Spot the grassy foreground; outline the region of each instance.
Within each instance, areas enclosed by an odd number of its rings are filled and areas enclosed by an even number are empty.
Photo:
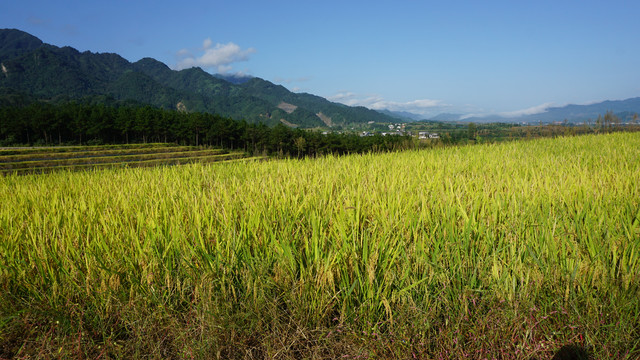
[[[352,358],[452,358],[547,359],[564,343],[590,347],[596,358],[635,359],[640,358],[640,133],[612,134],[382,154],[249,163],[194,164],[185,166],[58,173],[0,177],[0,358]]]

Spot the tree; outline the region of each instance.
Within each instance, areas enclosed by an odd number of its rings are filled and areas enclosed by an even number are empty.
[[[125,136],[125,143],[129,144],[129,133],[132,129],[133,119],[133,113],[131,107],[122,107],[118,109],[115,120],[115,127],[119,130],[120,134]]]
[[[295,146],[298,152],[298,157],[301,157],[301,153],[303,153],[305,149],[306,143],[306,141],[304,137],[302,136],[298,136],[294,141]]]
[[[292,136],[290,129],[281,123],[280,123],[271,129],[271,137],[270,141],[271,151],[279,153],[282,156],[289,153],[288,145],[290,143]]]
[[[467,131],[468,133],[468,139],[471,140],[475,140],[477,131],[477,127],[475,123],[470,123],[469,122]]]
[[[620,121],[620,120],[611,110],[607,111],[604,117],[604,121],[606,126],[610,128],[614,126],[615,126],[619,125]]]

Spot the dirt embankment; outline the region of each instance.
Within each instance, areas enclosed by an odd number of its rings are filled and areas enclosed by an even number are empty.
[[[318,116],[327,126],[331,127],[333,126],[332,119],[332,118],[325,115],[321,112],[319,112],[315,115]]]
[[[280,122],[287,126],[292,127],[290,128],[295,128],[299,127],[299,125],[289,122],[288,121],[284,119],[280,119]]]
[[[277,107],[282,110],[289,114],[293,113],[298,107],[295,105],[287,103],[283,101],[283,102],[279,103]]]

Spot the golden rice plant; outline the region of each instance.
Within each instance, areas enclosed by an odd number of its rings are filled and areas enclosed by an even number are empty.
[[[611,134],[390,153],[248,163],[196,164],[180,167],[104,170],[4,177],[0,179],[0,339],[14,339],[26,332],[37,346],[57,346],[72,355],[77,341],[87,357],[99,348],[115,356],[135,356],[139,348],[171,356],[189,353],[243,357],[233,351],[260,349],[264,357],[318,357],[331,346],[342,343],[344,353],[372,356],[469,357],[491,354],[513,359],[547,354],[551,347],[569,341],[591,346],[600,357],[637,358],[640,344],[640,134]],[[139,344],[165,338],[161,348]],[[16,346],[13,355],[28,354],[29,348]],[[288,339],[303,346],[294,353]],[[152,331],[163,328],[164,338]]]

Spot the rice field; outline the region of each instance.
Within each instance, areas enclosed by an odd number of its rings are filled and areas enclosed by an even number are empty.
[[[124,168],[0,177],[0,358],[154,358],[291,359],[297,358],[548,359],[565,343],[588,348],[597,359],[640,359],[640,133],[618,133],[508,143],[311,159],[185,165],[180,167]]]
[[[15,148],[0,148],[0,175],[11,173],[15,174],[42,173],[64,170],[82,170],[102,168],[125,167],[146,167],[166,165],[177,165],[197,162],[204,163],[225,161],[245,158],[245,154],[239,151],[233,152],[222,149],[214,149],[191,146],[179,146],[172,144],[155,143],[157,144],[141,144],[119,145],[51,147]]]

